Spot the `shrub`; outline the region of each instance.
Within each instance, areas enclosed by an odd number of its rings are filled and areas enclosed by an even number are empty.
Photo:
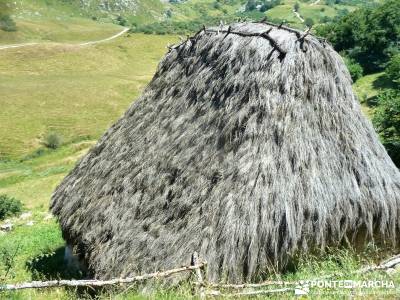
[[[326,16],[324,16],[320,19],[320,23],[328,23],[332,21],[333,20],[329,17],[325,15]],[[320,26],[316,27],[318,28],[322,27]]]
[[[378,105],[375,111],[373,118],[373,123],[382,140],[382,141],[393,161],[400,168],[400,91],[392,90],[386,90],[378,96]]]
[[[8,245],[6,246],[2,246],[0,249],[0,264],[2,268],[0,275],[0,284],[9,277],[14,277],[15,275],[14,269],[16,264],[16,258],[18,254],[19,249],[19,245],[13,246],[15,247],[11,247]]]
[[[44,143],[45,146],[51,149],[56,149],[60,147],[62,143],[62,139],[60,135],[58,133],[54,132],[50,132],[45,136]]]
[[[171,18],[173,15],[172,11],[169,9],[165,12],[165,14],[167,18]]]
[[[0,29],[4,31],[12,32],[17,30],[16,24],[12,18],[8,15],[0,15]]]
[[[123,16],[119,15],[116,20],[117,24],[121,26],[127,26],[128,24],[128,22]]]
[[[0,195],[0,220],[4,220],[5,218],[17,215],[21,212],[23,207],[22,202],[14,198],[10,197],[6,195]]]
[[[314,22],[312,18],[306,18],[304,23],[305,23],[306,26],[310,28],[311,27],[314,25]]]
[[[398,43],[400,36],[400,1],[396,0],[385,0],[381,5],[365,7],[365,6],[352,12],[345,10],[339,9],[335,18],[332,23],[317,27],[317,34],[327,38],[334,47],[336,51],[340,52],[345,51],[347,55],[353,58],[362,65],[363,69],[368,73],[374,73],[383,70],[393,54],[393,50],[398,48]]]
[[[345,57],[344,59],[347,67],[350,73],[351,77],[354,83],[356,81],[363,76],[363,70],[362,66],[353,59],[351,58]]]
[[[400,84],[400,54],[396,54],[398,55],[393,56],[390,61],[385,71],[388,78],[395,83]]]

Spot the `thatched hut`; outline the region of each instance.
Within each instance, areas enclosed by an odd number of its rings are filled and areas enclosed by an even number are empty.
[[[351,86],[351,78],[340,56],[325,42],[311,35],[281,26],[262,23],[240,23],[227,27],[204,29],[181,44],[171,48],[160,64],[154,77],[141,96],[78,164],[57,189],[52,198],[51,210],[58,217],[65,238],[87,265],[93,276],[103,278],[125,276],[186,265],[195,250],[208,262],[208,280],[250,281],[269,268],[282,269],[292,255],[331,245],[352,244],[362,232],[362,241],[369,242],[377,235],[394,244],[399,230],[400,202],[400,174],[385,151],[371,125],[363,116]]]

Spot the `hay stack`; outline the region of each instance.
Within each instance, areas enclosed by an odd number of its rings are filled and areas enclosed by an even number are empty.
[[[345,242],[352,243],[359,232],[365,232],[364,241],[369,242],[375,233],[394,243],[399,230],[400,174],[381,145],[370,123],[362,116],[358,102],[352,91],[350,76],[340,56],[328,45],[314,37],[287,28],[258,23],[241,23],[226,27],[203,30],[182,44],[172,48],[162,61],[153,79],[141,96],[64,180],[54,193],[51,208],[60,221],[65,238],[86,263],[94,276],[101,278],[124,276],[188,264],[191,252],[199,251],[201,257],[208,261],[208,280],[227,280],[232,282],[252,280],[270,267],[281,269],[293,254]]]

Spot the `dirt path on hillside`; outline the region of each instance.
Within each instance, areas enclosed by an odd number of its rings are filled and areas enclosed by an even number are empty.
[[[4,45],[0,45],[0,50],[14,48],[24,47],[29,46],[36,45],[39,43],[21,43],[23,44],[18,44]]]
[[[124,28],[122,31],[108,38],[102,39],[103,40],[92,41],[78,44],[81,46],[87,45],[91,45],[100,43],[112,40],[116,38],[117,38],[125,33],[130,29],[128,28]]]
[[[81,46],[92,45],[100,43],[109,41],[119,37],[124,34],[130,29],[128,28],[124,28],[122,31],[110,37],[104,39],[93,41],[92,41],[81,43],[76,44],[76,45]],[[24,43],[18,44],[4,45],[0,45],[0,50],[2,50],[16,48],[31,46],[42,44],[44,44],[44,42],[42,43],[38,43],[35,42],[31,43]]]
[[[293,12],[298,19],[303,23],[304,23],[304,20],[301,16],[297,11],[293,10]]]

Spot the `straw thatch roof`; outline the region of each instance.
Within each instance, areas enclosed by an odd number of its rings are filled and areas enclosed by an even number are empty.
[[[350,76],[341,58],[329,45],[313,36],[282,27],[258,23],[241,23],[226,27],[203,30],[180,45],[172,47],[160,64],[154,78],[140,97],[117,123],[111,127],[98,143],[76,166],[54,193],[51,208],[60,221],[64,236],[87,264],[93,275],[100,278],[124,276],[188,264],[192,252],[197,251],[208,263],[208,280],[249,281],[272,266],[280,270],[292,254],[353,241],[357,232],[364,232],[368,242],[375,233],[394,243],[399,229],[400,175],[379,141],[369,121],[364,118],[352,90]]]

